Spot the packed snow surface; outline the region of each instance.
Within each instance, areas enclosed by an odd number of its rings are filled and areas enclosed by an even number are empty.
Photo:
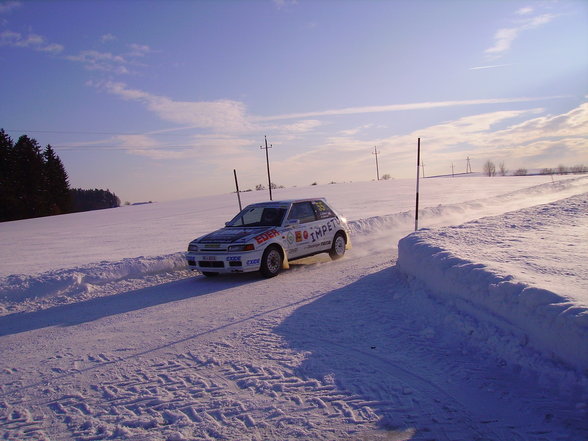
[[[313,186],[275,191],[274,199],[325,196],[351,223],[354,247],[339,262],[322,255],[296,262],[276,278],[265,280],[252,273],[208,279],[187,270],[182,254],[190,239],[218,228],[238,210],[235,194],[0,224],[0,437],[11,440],[373,440],[586,440],[588,432],[588,381],[586,375],[586,246],[588,177],[561,179],[541,176],[498,178],[473,177],[422,179],[419,231],[414,234],[414,181],[389,181]],[[261,191],[242,194],[243,205],[267,198]]]

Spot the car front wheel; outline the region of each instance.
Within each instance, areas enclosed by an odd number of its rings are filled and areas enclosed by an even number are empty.
[[[329,254],[332,260],[336,260],[341,258],[344,256],[346,248],[346,240],[342,232],[338,232],[335,237]]]
[[[279,249],[275,246],[270,246],[272,247],[267,248],[262,256],[260,272],[264,277],[269,278],[276,276],[282,270],[283,257]]]

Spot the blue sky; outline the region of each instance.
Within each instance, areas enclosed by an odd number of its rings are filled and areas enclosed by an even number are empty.
[[[2,65],[0,124],[15,141],[23,133],[55,148],[66,166],[72,187],[111,189],[124,201],[167,200],[228,192],[234,189],[233,169],[237,170],[242,190],[267,183],[265,153],[260,148],[267,134],[273,182],[286,186],[369,180],[376,178],[374,147],[378,149],[379,172],[399,179],[415,175],[416,141],[420,136],[426,175],[465,171],[468,156],[475,172],[488,160],[503,162],[509,170],[588,164],[588,1],[382,0],[131,1],[0,1],[0,61]]]

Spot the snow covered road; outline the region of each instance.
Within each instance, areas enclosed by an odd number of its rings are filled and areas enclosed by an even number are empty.
[[[357,246],[345,260],[332,263],[321,257],[295,265],[277,279],[261,280],[254,275],[217,278],[189,277],[162,285],[1,319],[0,327],[3,331],[0,418],[3,438],[15,440],[40,439],[60,440],[119,439],[144,440],[225,439],[254,440],[382,440],[427,439],[534,440],[579,439],[586,426],[576,409],[556,397],[546,398],[532,381],[527,385],[520,376],[446,327],[442,323],[457,314],[424,295],[414,295],[392,265],[395,255],[384,252],[367,255]]]

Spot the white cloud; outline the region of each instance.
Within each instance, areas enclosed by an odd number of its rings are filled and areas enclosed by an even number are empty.
[[[226,157],[237,158],[244,154],[243,147],[252,145],[252,141],[247,139],[237,137],[218,135],[202,135],[190,136],[186,143],[172,145],[155,138],[147,134],[142,135],[120,135],[115,137],[112,142],[118,145],[118,149],[125,150],[132,154],[158,160],[166,159],[164,160],[199,158],[202,162],[206,162],[212,164],[220,164],[226,161]]]
[[[311,120],[302,120],[292,124],[284,125],[279,127],[279,130],[286,132],[293,132],[300,133],[307,132],[313,129],[322,125],[321,121],[309,119]]]
[[[527,15],[533,12],[534,10],[534,8],[530,7],[523,7],[516,11],[517,14],[520,15]]]
[[[113,94],[127,100],[137,101],[143,104],[149,110],[158,115],[161,119],[178,124],[187,125],[194,128],[213,129],[232,132],[241,131],[249,131],[252,127],[246,116],[246,108],[243,103],[231,100],[203,101],[198,102],[176,101],[166,97],[154,95],[137,89],[129,89],[124,83],[116,82],[104,82],[96,85]]]
[[[126,74],[130,73],[130,67],[138,65],[134,59],[143,57],[152,51],[150,47],[146,45],[132,44],[128,44],[129,52],[122,54],[115,54],[111,52],[102,52],[94,50],[85,50],[76,55],[72,55],[64,57],[68,60],[81,63],[87,70],[96,71],[101,71],[119,74]],[[102,36],[103,41],[106,36]]]
[[[62,52],[64,48],[62,45],[53,43],[48,43],[44,37],[37,34],[31,33],[25,36],[20,33],[7,30],[0,33],[0,46],[7,46],[23,48],[28,48],[37,51],[46,52],[56,54]]]
[[[486,54],[495,56],[499,56],[509,50],[514,42],[524,30],[525,31],[537,28],[550,22],[557,16],[553,14],[544,14],[528,18],[516,20],[511,27],[498,29],[494,36],[494,45],[485,50]],[[523,8],[518,11],[518,15],[527,15],[531,13],[533,9],[527,8]]]
[[[152,52],[151,48],[147,45],[133,44],[129,44],[130,51],[128,55],[132,57],[142,57],[146,55],[151,52]]]
[[[93,50],[85,50],[76,55],[72,55],[64,57],[68,60],[81,63],[87,70],[111,72],[113,73],[124,74],[130,73],[127,67],[128,61],[122,56],[113,54],[109,52],[101,52]]]
[[[540,108],[523,110],[488,112],[467,116],[422,128],[409,133],[381,138],[357,138],[353,130],[319,141],[312,149],[299,152],[282,161],[283,173],[292,175],[293,179],[300,170],[299,164],[304,164],[305,174],[321,180],[321,169],[334,161],[338,166],[329,168],[329,180],[364,179],[372,174],[373,160],[370,152],[376,144],[380,153],[380,171],[399,177],[407,177],[408,170],[412,170],[415,152],[410,146],[416,146],[417,137],[422,139],[422,151],[430,173],[435,174],[448,173],[452,162],[465,161],[468,156],[473,160],[483,161],[489,159],[506,162],[509,167],[540,167],[555,166],[561,162],[588,162],[588,103],[584,103],[569,111],[555,115],[540,115],[545,111]],[[558,161],[555,165],[549,161]]]

